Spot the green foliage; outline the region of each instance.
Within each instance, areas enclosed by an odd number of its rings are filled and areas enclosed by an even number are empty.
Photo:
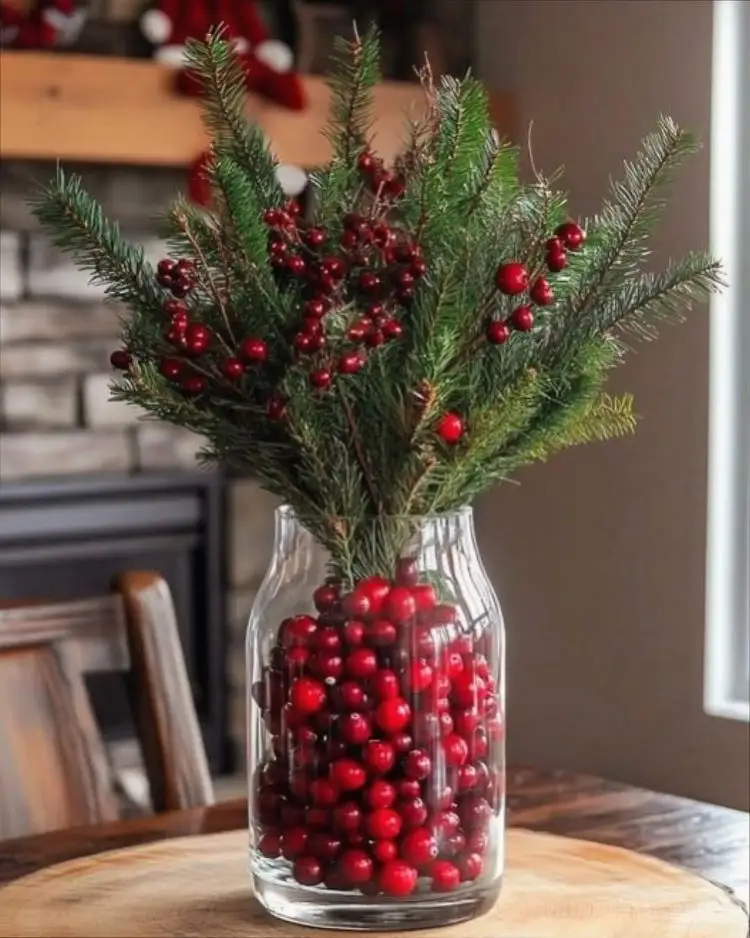
[[[602,391],[609,370],[620,362],[632,338],[652,338],[659,321],[679,318],[722,284],[719,263],[699,252],[671,262],[664,271],[644,272],[650,234],[665,205],[667,186],[697,143],[668,118],[662,118],[612,189],[600,213],[586,223],[587,241],[551,280],[554,304],[534,307],[534,327],[494,346],[486,338],[490,320],[507,320],[522,299],[501,294],[495,287],[495,273],[502,262],[521,262],[535,279],[545,273],[545,242],[568,217],[565,196],[539,173],[528,185],[519,178],[518,151],[493,133],[486,92],[474,78],[441,80],[437,88],[424,70],[425,112],[408,126],[406,147],[390,171],[379,165],[364,173],[361,162],[371,154],[372,92],[379,80],[377,35],[372,32],[349,43],[337,42],[331,75],[330,163],[314,172],[315,205],[311,216],[269,231],[268,209],[286,211],[270,152],[259,130],[245,122],[243,74],[219,34],[189,46],[190,67],[205,85],[205,120],[213,141],[208,175],[215,196],[211,212],[177,199],[166,221],[171,251],[194,264],[195,283],[185,302],[190,320],[208,325],[213,339],[207,353],[190,359],[166,342],[163,303],[169,297],[138,249],[128,245],[75,178],[60,172],[36,202],[36,213],[57,243],[132,311],[122,335],[133,362],[114,391],[117,398],[137,404],[157,418],[190,428],[207,439],[205,458],[239,468],[285,500],[330,551],[335,568],[346,577],[388,568],[419,514],[453,510],[520,468],[572,445],[626,435],[636,428],[632,397],[613,398]],[[400,325],[403,336],[373,348],[360,346],[347,335],[372,301],[356,286],[362,270],[379,272],[386,315]],[[296,354],[293,339],[302,326],[304,303],[326,289],[325,347],[309,356]],[[400,254],[416,244],[426,266],[410,302],[397,300],[391,278],[408,267]],[[267,361],[248,365],[240,381],[225,378],[220,367],[251,336],[267,343]],[[274,268],[269,238],[286,241],[285,251],[304,258],[313,280]],[[164,356],[181,359],[183,372],[206,380],[201,391],[193,396],[159,370]],[[459,414],[467,428],[459,443],[447,444],[435,430],[447,412]],[[339,358],[357,348],[364,352],[364,365],[357,374],[336,373]],[[344,259],[344,276],[323,287],[322,257]],[[311,387],[311,368],[333,371],[332,386],[324,391]],[[324,245],[309,249],[299,237],[313,225],[325,231]],[[360,244],[341,246],[353,225],[347,213],[359,215]],[[280,401],[286,409],[281,420],[271,409]]]

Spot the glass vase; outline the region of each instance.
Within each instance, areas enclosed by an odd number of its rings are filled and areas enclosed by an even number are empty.
[[[261,904],[276,917],[302,925],[361,930],[405,929],[457,923],[488,911],[499,894],[504,864],[505,765],[504,742],[504,630],[500,607],[477,552],[471,509],[430,517],[380,518],[362,524],[347,565],[337,564],[288,507],[277,510],[274,555],[250,616],[247,639],[250,868],[254,891]]]

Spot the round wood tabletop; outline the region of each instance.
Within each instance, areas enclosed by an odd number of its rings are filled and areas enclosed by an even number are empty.
[[[721,887],[728,898],[738,905],[747,904],[750,846],[748,814],[582,776],[529,769],[517,769],[510,772],[508,790],[511,827],[561,834],[569,838],[625,848],[655,857],[700,876]],[[0,843],[0,885],[61,862],[109,851],[182,837],[198,838],[203,835],[237,830],[246,827],[246,805],[241,800],[203,809],[165,814],[137,820],[55,832],[39,836]],[[231,845],[220,838],[206,839],[206,850],[226,851]],[[533,840],[525,840],[519,833],[515,849],[538,850]],[[544,849],[567,850],[563,842],[551,837]],[[687,879],[688,888],[704,890],[699,882]],[[96,864],[87,863],[84,867],[101,875]],[[126,855],[137,857],[144,851],[132,850]],[[27,885],[45,882],[42,875]],[[611,862],[624,852],[608,854]]]

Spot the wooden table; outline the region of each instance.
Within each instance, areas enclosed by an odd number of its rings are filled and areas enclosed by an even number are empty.
[[[519,767],[509,771],[508,792],[511,825],[630,848],[686,868],[721,885],[747,907],[749,890],[750,824],[748,814],[589,777],[558,771],[551,772]],[[0,843],[0,884],[62,861],[157,840],[231,830],[246,826],[246,804],[239,800],[207,808],[165,814],[137,820],[73,829]]]

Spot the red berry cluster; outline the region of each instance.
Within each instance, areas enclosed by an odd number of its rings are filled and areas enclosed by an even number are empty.
[[[162,286],[168,289],[175,297],[183,298],[195,287],[195,270],[193,262],[188,259],[175,260],[168,258],[159,261],[157,268],[157,282]]]
[[[255,780],[253,816],[259,854],[270,859],[283,858],[292,864],[292,875],[299,883],[402,897],[414,893],[422,876],[427,889],[444,893],[481,876],[490,842],[490,824],[502,798],[502,781],[495,767],[504,730],[485,640],[460,633],[456,608],[438,602],[433,586],[420,580],[414,560],[403,559],[392,580],[375,576],[362,580],[343,596],[335,583],[326,582],[313,594],[318,616],[299,615],[283,621],[261,681],[252,690],[270,736],[273,755],[259,769]]]
[[[360,155],[358,162],[358,167],[367,180],[370,190],[382,200],[396,200],[402,197],[405,191],[405,186],[402,180],[393,172],[385,168],[383,162],[367,150]]]
[[[502,293],[508,296],[516,296],[528,291],[530,303],[519,305],[506,320],[494,320],[490,322],[487,332],[487,340],[494,344],[503,344],[509,339],[512,330],[527,332],[533,328],[534,320],[533,304],[540,306],[550,306],[554,301],[554,295],[550,283],[544,276],[538,275],[531,277],[525,266],[517,260],[499,265],[495,278],[496,287]],[[568,264],[567,251],[577,251],[585,241],[585,231],[575,222],[568,222],[556,228],[555,237],[548,239],[545,245],[545,264],[550,272],[557,273],[564,269]]]
[[[401,236],[382,219],[351,213],[345,216],[342,235],[336,248],[330,246],[331,234],[322,226],[305,226],[295,202],[290,202],[280,209],[265,211],[264,220],[269,227],[269,249],[271,263],[279,276],[302,280],[304,290],[300,321],[290,340],[297,357],[312,357],[309,379],[315,389],[326,390],[331,387],[335,374],[355,374],[363,368],[367,359],[363,346],[375,349],[387,341],[400,338],[404,331],[396,310],[412,300],[416,281],[426,273],[426,266],[418,245]],[[326,327],[326,316],[349,303],[352,297],[372,299],[363,316],[350,323],[345,334],[345,344],[332,349]]]

